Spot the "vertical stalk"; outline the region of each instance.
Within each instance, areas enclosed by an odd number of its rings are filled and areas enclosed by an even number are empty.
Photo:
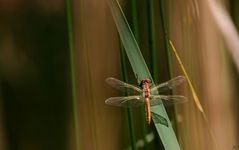
[[[161,12],[159,12],[162,25],[163,34],[164,48],[165,48],[167,57],[168,71],[170,78],[172,78],[172,69],[173,65],[172,67],[171,51],[169,46],[170,46],[168,33],[166,25],[165,15],[164,10],[164,5],[165,7],[163,0],[159,0],[159,7],[160,5],[159,10]],[[176,120],[175,113],[175,107],[171,110],[173,111],[169,111],[173,120]],[[174,126],[175,124],[174,128],[177,133],[177,127],[175,123]]]
[[[159,0],[160,12],[160,16],[162,25],[163,33],[163,38],[165,45],[164,43],[164,47],[166,50],[168,61],[168,63],[169,73],[171,77],[172,68],[172,64],[170,63],[172,63],[171,59],[170,55],[171,57],[171,52],[169,48],[169,40],[168,33],[166,25],[164,11],[164,7],[163,7],[164,5],[163,0]]]
[[[78,115],[77,101],[76,92],[76,85],[75,68],[75,59],[73,41],[73,31],[72,16],[72,12],[70,0],[65,0],[66,13],[67,19],[68,35],[69,53],[71,76],[72,95],[73,111],[73,117],[75,133],[75,136],[76,150],[80,150],[80,145],[79,140],[80,140],[79,136],[79,132]]]
[[[156,39],[155,21],[154,8],[154,1],[152,0],[148,0],[147,3],[147,13],[148,29],[149,39],[148,44],[149,42],[149,47],[151,59],[150,63],[152,72],[152,76],[155,82],[157,83],[159,81],[158,78],[159,70],[158,72],[157,58],[158,52],[157,54]],[[156,142],[156,146],[160,147],[158,148],[161,149],[162,149],[162,144],[160,142]]]
[[[136,147],[134,127],[133,121],[132,112],[130,108],[127,108],[125,112],[127,117],[128,124],[128,128],[130,133],[130,143],[131,141],[132,150],[135,150],[136,149],[135,145]],[[121,42],[120,43],[120,56],[121,68],[121,72],[122,80],[126,82],[128,82],[127,73],[126,63],[125,52]],[[127,95],[127,92],[124,94]]]
[[[149,47],[151,54],[151,61],[152,75],[155,81],[158,82],[158,75],[157,60],[157,56],[156,39],[156,35],[155,26],[154,9],[154,5],[153,0],[148,0],[147,3],[147,8],[148,14],[147,12],[148,18],[147,16],[148,20],[148,25],[149,41]]]
[[[141,45],[139,29],[139,24],[137,4],[137,0],[130,0],[131,4],[131,9],[132,25],[132,31],[138,44]],[[145,118],[144,108],[142,106],[140,109],[140,117],[142,124],[141,123],[142,130],[143,136],[142,134],[145,143],[147,142],[146,139],[147,134],[147,130]],[[145,144],[144,149],[147,150],[148,148],[147,144]]]

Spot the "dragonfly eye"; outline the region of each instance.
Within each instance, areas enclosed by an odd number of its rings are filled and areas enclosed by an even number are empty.
[[[143,84],[151,84],[151,80],[147,78],[146,78],[142,80],[139,86],[142,87]]]

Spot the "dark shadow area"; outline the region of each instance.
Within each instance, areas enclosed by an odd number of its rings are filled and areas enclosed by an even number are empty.
[[[65,13],[63,9],[58,11],[42,10],[36,1],[32,2],[21,1],[8,3],[1,2],[0,9],[0,25],[0,84],[2,91],[2,97],[4,125],[6,134],[7,147],[11,150],[65,150],[67,147],[67,111],[67,99],[69,99],[69,81],[67,35],[67,27]]]

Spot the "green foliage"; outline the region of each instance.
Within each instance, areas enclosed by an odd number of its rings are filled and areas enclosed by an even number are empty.
[[[68,33],[69,53],[70,59],[71,77],[72,96],[73,110],[73,117],[75,133],[76,147],[77,150],[81,149],[80,148],[80,144],[79,143],[80,139],[79,132],[78,115],[76,91],[76,85],[75,68],[75,59],[73,41],[73,33],[72,16],[72,12],[70,0],[65,0],[66,12],[67,17]]]
[[[148,78],[151,79],[153,85],[153,80],[147,66],[141,53],[137,43],[132,33],[118,2],[114,0],[109,1],[112,14],[115,22],[122,42],[124,46],[129,60],[136,78],[139,84],[144,78]],[[176,150],[180,149],[179,145],[174,132],[172,128],[171,124],[164,107],[163,105],[161,105],[157,106],[151,107],[153,113],[163,116],[167,121],[168,123],[168,127],[165,126],[165,124],[155,124],[155,126],[162,141],[166,150]]]

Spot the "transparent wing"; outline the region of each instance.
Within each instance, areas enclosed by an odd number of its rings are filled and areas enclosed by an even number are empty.
[[[183,103],[187,101],[186,97],[179,95],[151,95],[151,97],[149,98],[151,98],[150,102],[151,106],[159,105],[162,104],[163,101],[164,106],[170,106],[168,105]]]
[[[114,78],[110,77],[106,79],[106,82],[111,86],[119,90],[124,92],[128,92],[132,94],[132,93],[137,94],[137,93],[141,93],[142,90],[139,88],[133,85],[129,84],[126,83]]]
[[[135,96],[131,96],[121,97],[114,97],[108,98],[105,102],[106,104],[114,106],[126,107],[130,108],[128,107],[135,107],[143,105],[144,103],[143,97],[139,95]]]
[[[155,124],[158,124],[159,123],[166,126],[167,128],[168,126],[168,121],[166,120],[167,119],[162,116],[153,112],[151,112],[152,118]]]
[[[160,92],[166,91],[170,90],[179,85],[183,82],[185,81],[185,77],[183,76],[180,76],[176,77],[168,81],[155,86],[151,88],[151,91],[155,91],[158,90]]]

